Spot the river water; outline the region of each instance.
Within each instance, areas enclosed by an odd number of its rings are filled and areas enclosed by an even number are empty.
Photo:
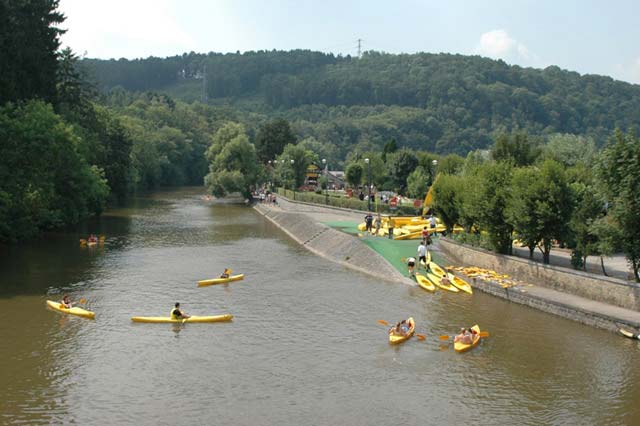
[[[121,424],[346,425],[436,424],[533,425],[640,424],[640,346],[636,342],[486,295],[428,294],[417,287],[376,280],[309,253],[250,208],[202,201],[200,188],[188,188],[136,198],[128,207],[111,211],[75,232],[60,232],[21,246],[0,249],[0,370],[0,424]],[[166,316],[177,300],[190,315],[234,314],[232,323],[171,325],[131,323],[131,315]],[[478,322],[491,336],[470,352],[460,355],[437,337]],[[377,320],[398,321],[411,314],[417,321],[417,332],[428,336],[424,342],[414,338],[399,347],[388,346],[385,328]],[[67,292],[76,300],[86,297],[88,307],[96,312],[95,321],[63,315],[45,308],[46,299],[58,299]],[[217,276],[227,266],[247,275],[244,281],[198,289],[196,280]],[[78,240],[89,232],[108,235],[103,248],[79,248]]]

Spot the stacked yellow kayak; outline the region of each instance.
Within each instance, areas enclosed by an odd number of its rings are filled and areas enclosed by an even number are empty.
[[[447,276],[450,282],[459,289],[469,294],[472,294],[473,292],[471,285],[467,282],[461,278],[458,277],[449,272],[448,271]]]
[[[451,292],[458,293],[460,290],[455,286],[450,283],[448,283],[442,282],[442,276],[438,276],[430,272],[426,273],[428,279],[434,284],[440,288]]]
[[[48,307],[57,311],[67,314],[74,315],[90,319],[95,319],[95,313],[78,307],[64,308],[61,303],[49,300],[46,303]]]
[[[426,277],[420,273],[416,273],[415,275],[416,279],[417,282],[420,287],[428,291],[433,292],[436,290],[436,286]]]

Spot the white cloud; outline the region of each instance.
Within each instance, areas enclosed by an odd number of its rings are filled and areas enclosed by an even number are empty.
[[[60,9],[67,17],[63,27],[69,29],[62,39],[63,45],[71,47],[75,51],[81,54],[86,51],[89,57],[146,57],[150,55],[162,56],[180,53],[192,50],[194,43],[191,37],[179,25],[175,18],[174,8],[175,2],[168,0],[112,0],[100,3],[86,0],[61,0]]]
[[[478,54],[496,59],[502,59],[509,62],[516,63],[520,63],[524,65],[530,65],[536,61],[536,57],[529,50],[526,46],[510,36],[505,30],[500,29],[486,32],[481,35],[479,43],[476,49]]]

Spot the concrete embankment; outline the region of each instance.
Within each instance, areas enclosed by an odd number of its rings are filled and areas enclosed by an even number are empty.
[[[441,238],[438,244],[441,253],[458,266],[477,266],[508,274],[524,284],[504,286],[497,282],[472,278],[468,280],[474,288],[501,298],[589,325],[616,332],[621,325],[636,329],[640,328],[640,286],[634,283],[537,263],[515,257],[505,256],[459,244],[447,238]],[[306,203],[298,203],[280,197],[281,207],[256,204],[255,209],[312,252],[351,268],[385,280],[416,284],[396,270],[386,258],[366,245],[358,238],[328,227],[321,222],[329,220],[362,220],[361,212],[333,209]]]
[[[400,274],[385,258],[364,244],[359,239],[319,223],[307,214],[288,211],[279,208],[257,203],[254,208],[272,222],[279,227],[292,238],[312,252],[350,268],[388,281],[412,283],[409,279]]]
[[[439,243],[443,254],[458,265],[473,266],[496,270],[500,273],[506,273],[526,284],[505,287],[494,281],[473,278],[469,280],[473,287],[496,296],[589,325],[617,332],[621,324],[634,328],[640,328],[640,313],[638,309],[638,296],[640,288],[637,284],[592,274],[555,267],[508,256],[499,255],[488,251],[460,244],[443,237]]]

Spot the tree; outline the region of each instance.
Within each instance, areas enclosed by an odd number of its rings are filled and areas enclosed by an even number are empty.
[[[302,185],[303,185],[309,165],[318,163],[317,155],[311,151],[298,145],[290,144],[285,146],[283,151],[279,158],[280,160],[280,164],[282,164],[291,171],[291,175],[296,189]],[[292,159],[294,163],[290,163]]]
[[[527,133],[523,132],[515,132],[510,135],[504,133],[499,135],[491,151],[492,157],[495,161],[510,161],[516,166],[524,166],[532,164],[536,156],[528,137]]]
[[[599,254],[600,243],[597,232],[593,225],[603,214],[604,201],[596,193],[594,185],[589,185],[583,182],[573,182],[570,186],[574,203],[574,208],[569,225],[574,246],[572,256],[581,259],[581,265],[586,272],[588,256]]]
[[[535,249],[540,240],[540,225],[537,209],[541,189],[541,178],[539,170],[532,167],[514,169],[511,185],[511,196],[505,210],[505,216],[508,221],[513,227],[516,238],[520,240],[529,250],[529,258],[533,259]]]
[[[350,186],[357,188],[362,181],[363,171],[364,173],[363,167],[358,163],[351,163],[346,167],[345,175],[346,179]]]
[[[461,195],[463,191],[463,178],[456,175],[443,174],[439,176],[433,185],[433,202],[432,207],[436,212],[447,228],[447,232],[452,232],[454,226],[459,222],[461,206]]]
[[[493,249],[502,254],[511,254],[513,226],[508,221],[506,215],[506,208],[509,201],[512,172],[512,166],[510,162],[495,162],[481,165],[476,168],[473,174],[466,176],[467,182],[473,181],[473,190],[465,189],[463,207],[466,217],[475,219],[479,228],[488,232],[490,241]]]
[[[206,154],[210,164],[210,172],[205,178],[205,183],[213,194],[218,197],[222,197],[232,193],[239,193],[247,198],[251,198],[251,188],[256,182],[258,172],[257,159],[255,148],[249,141],[243,126],[236,123],[228,123],[217,131]]]
[[[64,16],[57,11],[59,0],[25,0],[17,1],[1,0],[0,5],[0,106],[9,101],[24,100],[38,98],[50,102],[54,102],[56,98],[57,51],[60,44],[59,37],[65,31],[56,27],[64,21]]]
[[[543,255],[543,263],[548,264],[551,248],[554,240],[565,241],[568,233],[566,225],[570,219],[573,207],[571,192],[562,165],[553,160],[546,160],[540,168],[532,167],[518,169],[514,172],[511,187],[512,194],[506,209],[507,220],[512,224],[516,234],[529,248],[531,258],[534,249],[537,244]]]
[[[259,161],[265,163],[275,158],[283,152],[286,145],[295,145],[296,138],[291,129],[288,121],[283,119],[276,119],[266,124],[259,129],[256,139],[256,148]]]
[[[385,144],[383,148],[382,159],[385,163],[387,160],[387,155],[390,154],[397,152],[398,148],[395,138],[394,138]]]
[[[388,171],[392,179],[395,186],[400,194],[404,194],[407,186],[407,178],[415,169],[418,165],[418,159],[412,151],[407,149],[403,149],[388,156],[387,161]]]
[[[608,145],[602,153],[597,172],[609,205],[608,213],[614,221],[620,232],[620,244],[633,270],[635,280],[640,282],[640,190],[640,140],[632,130],[626,135],[620,130],[616,130]]]
[[[407,177],[407,191],[409,196],[418,199],[424,199],[425,196],[428,190],[431,179],[430,175],[426,172],[423,167],[419,166]]]
[[[542,149],[542,157],[552,159],[568,167],[574,166],[579,163],[584,165],[591,166],[595,161],[597,150],[593,139],[577,135],[565,134],[555,134],[550,136],[547,143]]]
[[[80,220],[92,214],[99,214],[103,209],[109,190],[101,168],[89,166],[78,150],[79,140],[73,129],[55,114],[52,107],[40,101],[30,101],[16,107],[10,104],[0,108],[0,241],[14,241],[35,236],[40,230],[75,224]]]

